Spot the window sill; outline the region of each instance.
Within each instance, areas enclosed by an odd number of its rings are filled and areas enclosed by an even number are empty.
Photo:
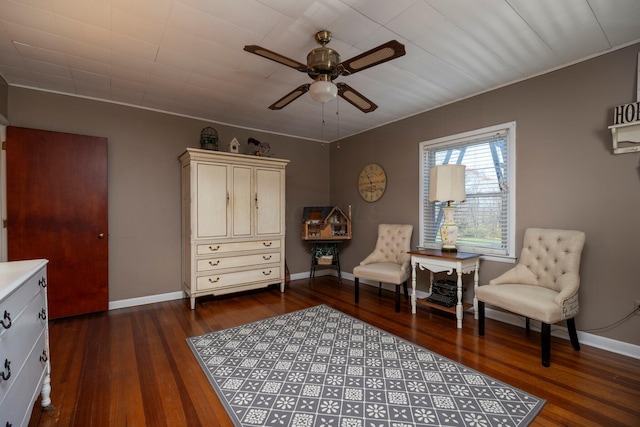
[[[514,264],[518,261],[516,257],[508,256],[488,255],[484,255],[480,258],[485,261],[490,261],[503,263]]]

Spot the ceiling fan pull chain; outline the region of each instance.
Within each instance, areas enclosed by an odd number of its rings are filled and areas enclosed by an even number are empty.
[[[336,105],[337,127],[337,149],[340,149],[340,120],[339,107],[340,103],[338,98],[336,101]]]
[[[321,146],[323,149],[325,145],[324,132],[325,127],[324,108],[325,108],[324,103],[322,103],[321,108],[322,115],[321,130],[321,139],[322,141]]]

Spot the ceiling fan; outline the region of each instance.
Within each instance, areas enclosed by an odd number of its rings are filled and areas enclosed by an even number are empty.
[[[273,110],[278,110],[283,108],[306,92],[310,92],[311,97],[316,101],[324,103],[333,99],[338,95],[365,113],[374,111],[378,106],[348,85],[342,82],[333,83],[333,80],[340,76],[346,76],[402,56],[406,54],[404,45],[395,40],[390,41],[348,60],[341,62],[339,53],[326,46],[332,38],[331,32],[324,30],[316,33],[315,40],[322,46],[311,51],[307,56],[307,65],[256,45],[246,45],[244,50],[306,73],[312,78],[315,82],[301,85],[268,107]]]

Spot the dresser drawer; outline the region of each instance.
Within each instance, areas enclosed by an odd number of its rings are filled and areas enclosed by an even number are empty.
[[[46,318],[44,299],[44,293],[40,293],[33,297],[25,309],[12,323],[12,325],[0,339],[0,372],[5,372],[7,375],[10,370],[11,376],[6,380],[0,379],[0,401],[16,380],[26,360],[29,353],[38,339],[39,336],[43,334],[45,324],[43,318]],[[6,361],[10,361],[10,365],[8,369],[4,366]]]
[[[37,341],[20,372],[12,370],[12,376],[17,380],[12,382],[8,393],[0,398],[0,426],[11,425],[15,427],[28,425],[36,396],[40,390],[46,370],[46,359],[41,358],[46,347],[45,336],[43,329]]]
[[[266,264],[279,263],[281,258],[280,252],[272,252],[268,253],[249,255],[243,255],[228,257],[223,257],[197,260],[197,272],[211,271],[256,265],[262,265]]]
[[[237,252],[252,251],[270,249],[276,249],[281,247],[281,239],[268,239],[264,240],[237,242],[204,244],[197,244],[196,255],[210,255],[215,254]]]
[[[255,269],[237,272],[204,276],[196,278],[196,290],[201,291],[219,288],[231,287],[243,284],[262,282],[277,282],[281,280],[281,276],[280,267],[266,267],[261,269]]]
[[[0,338],[13,328],[13,324],[27,306],[30,300],[37,294],[42,292],[43,288],[40,284],[45,280],[45,275],[40,271],[31,278],[23,285],[19,287],[10,295],[4,300],[0,302],[0,319],[2,322],[0,325]],[[11,326],[7,328],[10,324]]]

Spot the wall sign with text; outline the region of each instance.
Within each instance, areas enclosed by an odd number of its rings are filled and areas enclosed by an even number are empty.
[[[613,114],[613,125],[609,127],[612,135],[613,143],[613,150],[614,154],[620,154],[640,151],[640,52],[638,56],[637,86],[638,90],[637,97],[637,101],[633,103],[625,104],[615,107]]]

